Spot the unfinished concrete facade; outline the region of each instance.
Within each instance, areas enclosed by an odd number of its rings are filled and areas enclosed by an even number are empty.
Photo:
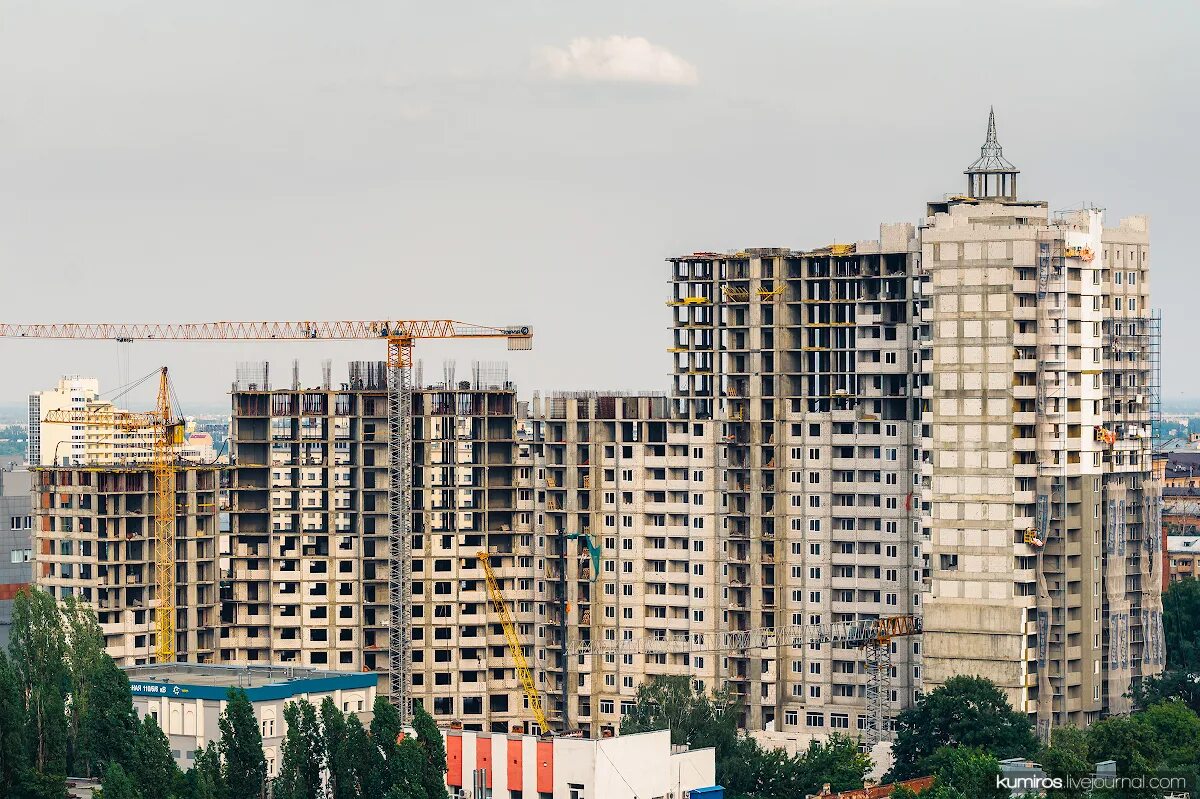
[[[627,653],[568,658],[564,650],[567,642],[710,638],[723,629],[724,587],[728,585],[714,484],[716,469],[710,422],[680,418],[667,395],[555,393],[532,401],[529,430],[533,464],[530,496],[536,506],[534,563],[538,588],[538,651],[550,708],[562,727],[597,736],[619,729],[621,717],[631,707],[639,685],[656,675],[687,676],[707,689],[723,685],[729,662],[718,653]]]
[[[1015,193],[1015,168],[1002,158],[992,122],[983,154],[991,159],[968,170],[970,194],[930,203],[922,235],[922,263],[933,279],[932,481],[925,497],[931,508],[933,585],[925,611],[926,681],[931,688],[956,674],[979,674],[1002,686],[1014,706],[1033,714],[1043,737],[1056,724],[1088,724],[1103,713],[1127,710],[1130,683],[1161,668],[1159,501],[1151,470],[1149,431],[1157,390],[1157,321],[1148,313],[1148,239],[1145,218],[1136,217],[1106,229],[1101,211],[1092,209],[1051,215],[1045,202],[1019,200]]]
[[[880,240],[807,251],[756,249],[730,254],[699,253],[672,259],[674,389],[682,414],[695,423],[715,422],[721,546],[724,572],[722,626],[733,630],[796,624],[814,625],[919,612],[924,563],[920,506],[915,491],[925,453],[921,387],[924,377],[924,282],[912,225],[882,225]],[[745,706],[745,727],[817,734],[865,729],[867,672],[864,652],[830,644],[728,653],[728,679]],[[920,640],[902,638],[892,642],[894,673],[884,715],[889,718],[911,702],[920,678]]]
[[[122,667],[152,662],[155,650],[154,538],[154,478],[150,468],[117,469],[78,467],[34,469],[35,526],[34,537],[34,576],[36,584],[59,599],[71,595],[94,605],[109,653]],[[220,473],[216,467],[181,467],[176,474],[176,653],[181,661],[213,663],[218,653],[218,536]]]
[[[236,385],[233,393],[231,519],[223,610],[222,659],[234,663],[271,663],[386,672],[388,667],[387,393],[383,363],[352,363],[348,382],[337,387],[270,389],[264,369],[259,380]],[[532,507],[517,512],[517,485],[529,475],[518,466],[517,401],[511,384],[451,380],[445,385],[417,390],[414,397],[412,694],[438,720],[460,719],[469,729],[507,730],[513,724],[529,724],[524,695],[500,625],[491,612],[477,552],[487,551],[523,638],[533,639]],[[531,644],[525,657],[535,660]]]

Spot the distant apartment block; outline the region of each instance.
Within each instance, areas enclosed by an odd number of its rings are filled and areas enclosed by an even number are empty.
[[[11,621],[12,603],[17,593],[32,583],[33,571],[32,556],[33,552],[32,537],[33,519],[30,494],[31,472],[0,470],[0,650],[7,649],[8,633]]]
[[[31,466],[50,465],[78,465],[86,461],[86,450],[85,431],[66,425],[42,425],[47,411],[58,410],[84,411],[88,403],[95,401],[99,394],[99,383],[95,378],[63,377],[54,389],[30,394],[28,422],[29,429],[27,461]]]

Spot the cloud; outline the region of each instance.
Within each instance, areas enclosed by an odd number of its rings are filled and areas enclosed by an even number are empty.
[[[534,72],[551,79],[565,81],[606,82],[625,82],[670,85],[695,85],[698,80],[697,70],[693,65],[671,52],[650,42],[645,37],[615,36],[588,38],[584,37],[572,39],[566,48],[544,47],[537,52],[533,64]]]

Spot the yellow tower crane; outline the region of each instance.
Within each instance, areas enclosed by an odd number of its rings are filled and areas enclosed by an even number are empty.
[[[543,709],[540,695],[523,653],[523,649],[514,623],[508,610],[504,596],[490,564],[489,553],[481,550],[476,555],[484,570],[490,598],[500,620],[511,653],[516,664],[516,670],[524,688],[534,719],[544,734],[552,733]]]
[[[533,333],[528,325],[486,326],[445,319],[419,320],[257,321],[225,321],[190,323],[86,323],[0,324],[0,338],[136,341],[279,341],[322,340],[326,341],[381,340],[387,344],[388,448],[388,539],[389,677],[390,698],[405,724],[414,717],[411,689],[411,576],[408,570],[413,532],[412,517],[412,371],[414,342],[419,339],[505,339],[509,350],[531,350]]]
[[[151,462],[154,478],[154,530],[156,661],[161,663],[174,661],[176,652],[175,629],[175,604],[176,582],[175,572],[176,470],[176,449],[182,442],[184,421],[174,416],[171,404],[168,368],[162,367],[160,377],[156,410],[147,412],[133,412],[107,407],[94,410],[82,409],[61,409],[48,411],[42,421],[46,423],[100,428],[125,432],[150,430],[152,435],[152,455]]]

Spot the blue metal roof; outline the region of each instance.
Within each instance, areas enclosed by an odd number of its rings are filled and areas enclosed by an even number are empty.
[[[367,672],[294,679],[243,689],[251,702],[279,700],[307,693],[328,693],[337,690],[355,690],[377,685],[378,675],[372,672]],[[131,693],[135,696],[145,696],[218,700],[227,699],[229,688],[238,686],[233,679],[228,685],[214,685],[192,684],[167,680],[139,679],[130,682]]]

